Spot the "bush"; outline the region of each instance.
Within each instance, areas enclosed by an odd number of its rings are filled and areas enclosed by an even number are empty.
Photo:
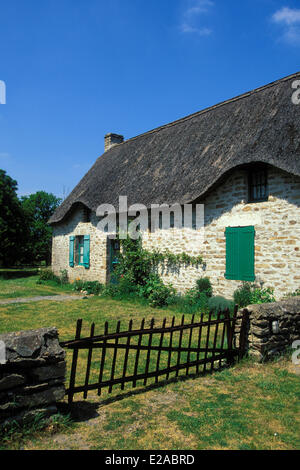
[[[92,294],[97,295],[101,294],[103,290],[103,285],[101,284],[97,281],[88,281],[76,280],[73,285],[73,290],[78,291],[83,291],[90,295]]]
[[[47,268],[48,269],[41,269],[39,272],[39,280],[42,281],[50,281],[48,280],[54,281],[58,279],[58,276],[54,275],[54,274],[51,269]]]
[[[252,304],[258,304],[275,302],[276,300],[273,294],[275,289],[269,288],[260,288],[256,285],[248,282],[244,282],[234,293],[234,303],[236,304],[241,308],[245,307]]]
[[[297,290],[291,293],[287,294],[285,298],[295,297],[300,296],[300,287],[299,289],[295,289]]]
[[[121,241],[123,252],[119,256],[119,264],[116,269],[115,276],[119,283],[122,277],[130,276],[132,283],[137,286],[141,285],[145,285],[151,273],[152,269],[152,260],[150,254],[144,250],[143,251],[141,240],[133,240],[129,238]]]
[[[197,288],[200,293],[204,293],[207,297],[212,297],[213,291],[211,283],[209,278],[207,276],[206,278],[202,278],[197,280],[196,283]]]
[[[208,301],[208,305],[209,311],[211,311],[215,313],[229,309],[232,313],[234,309],[234,302],[225,298],[221,296],[216,296],[211,298]]]
[[[158,307],[162,307],[168,305],[172,301],[172,297],[175,295],[175,291],[171,286],[167,286],[162,284],[160,286],[156,287],[156,289],[152,291],[148,298],[149,302],[149,305],[154,308]]]
[[[174,301],[175,293],[175,289],[171,286],[166,286],[162,281],[158,274],[151,273],[144,286],[140,286],[138,289],[139,296],[148,299],[149,305],[154,308],[158,307],[162,307],[168,305]]]

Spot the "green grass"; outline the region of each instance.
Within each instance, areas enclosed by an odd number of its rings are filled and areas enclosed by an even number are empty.
[[[57,429],[58,433],[54,434],[44,430],[37,430],[24,436],[19,444],[12,438],[5,443],[5,448],[46,449],[158,449],[172,450],[191,449],[258,449],[300,449],[299,436],[300,432],[299,419],[300,377],[294,373],[291,361],[288,357],[283,361],[259,365],[247,360],[231,368],[213,374],[176,381],[158,388],[151,386],[144,389],[142,382],[134,393],[128,384],[121,400],[120,386],[114,388],[111,396],[105,390],[101,398],[94,392],[90,393],[87,402],[83,402],[82,395],[75,395],[75,409],[84,410],[88,403],[95,409],[95,416],[90,420],[79,422],[71,428]],[[73,338],[77,319],[83,318],[83,335],[87,337],[92,322],[96,323],[96,334],[102,334],[105,321],[109,321],[110,331],[115,331],[117,320],[121,320],[121,329],[127,330],[129,319],[133,319],[134,327],[139,327],[142,318],[146,318],[146,326],[150,325],[151,318],[155,316],[155,324],[160,326],[165,316],[169,322],[174,314],[178,325],[182,315],[170,309],[154,309],[135,302],[115,300],[107,298],[93,297],[86,300],[69,301],[62,303],[48,301],[0,306],[0,333],[4,332],[52,326],[58,327],[61,341]],[[79,354],[77,385],[84,382],[86,362],[86,351]],[[96,380],[99,369],[100,350],[93,355],[91,380]],[[116,376],[122,375],[123,352],[117,362]],[[149,366],[155,369],[156,359],[155,353]],[[133,369],[133,356],[129,356],[129,367]],[[192,338],[192,345],[197,342],[196,331]],[[71,356],[68,352],[67,361],[69,371]],[[141,357],[141,373],[146,358]],[[112,350],[108,352],[108,361],[112,360]],[[162,364],[167,361],[166,352],[162,357]],[[173,365],[177,360],[177,354],[173,354]],[[177,332],[173,343],[178,342]],[[49,286],[37,286],[44,290]],[[188,337],[184,337],[184,344],[188,342]],[[192,317],[186,315],[187,321]]]
[[[38,276],[20,277],[14,277],[9,279],[2,277],[0,271],[0,300],[40,296],[58,295],[67,292],[71,292],[71,286],[67,285],[63,286],[58,285],[52,281],[48,281],[46,285],[41,285],[37,284]],[[22,272],[18,275],[21,276]]]

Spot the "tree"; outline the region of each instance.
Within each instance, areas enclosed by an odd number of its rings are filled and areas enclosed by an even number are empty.
[[[43,191],[39,191],[34,194],[21,197],[21,203],[26,219],[29,234],[26,252],[26,257],[29,262],[38,262],[45,261],[48,266],[51,261],[51,252],[52,228],[47,223],[49,219],[61,202],[61,199],[50,193]]]
[[[0,264],[6,266],[12,266],[23,261],[24,246],[26,245],[27,233],[26,222],[22,207],[17,195],[17,182],[7,175],[4,170],[0,170]]]

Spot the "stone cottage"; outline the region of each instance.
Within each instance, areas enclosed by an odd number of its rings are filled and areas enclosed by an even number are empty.
[[[199,238],[196,230],[183,231],[177,228],[146,230],[142,233],[142,243],[148,250],[156,249],[204,257],[202,266],[182,266],[177,272],[161,267],[162,278],[180,291],[193,287],[195,280],[203,276],[211,278],[215,294],[230,298],[241,281],[257,281],[274,289],[278,298],[300,287],[300,73],[298,73],[125,141],[122,136],[111,134],[105,135],[105,151],[49,220],[53,228],[52,267],[56,274],[66,269],[70,279],[99,280],[102,284],[109,281],[119,246],[108,234],[96,228],[99,220],[96,214],[98,206],[104,203],[118,207],[119,196],[127,196],[129,205],[138,203],[150,208],[152,204],[204,204],[204,239]]]

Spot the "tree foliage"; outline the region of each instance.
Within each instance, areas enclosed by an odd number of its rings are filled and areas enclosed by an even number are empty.
[[[43,191],[39,191],[34,194],[21,197],[22,208],[26,219],[28,234],[28,238],[26,246],[26,251],[25,255],[28,262],[32,263],[33,262],[38,263],[45,260],[47,264],[50,264],[51,258],[52,227],[47,224],[49,219],[61,202],[61,199],[50,193]]]
[[[7,175],[4,170],[0,170],[0,264],[6,266],[12,266],[19,262],[22,258],[27,239],[27,228],[26,219],[20,202],[17,195],[17,182]]]

